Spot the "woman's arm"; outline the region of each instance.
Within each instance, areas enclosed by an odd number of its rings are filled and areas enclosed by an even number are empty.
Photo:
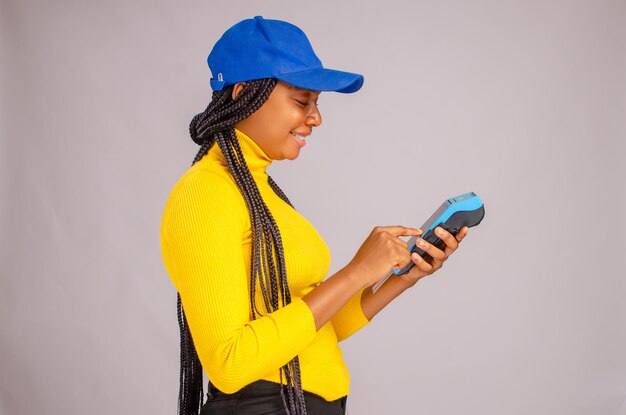
[[[372,285],[382,278],[394,267],[402,267],[409,263],[410,257],[407,245],[397,236],[406,235],[420,235],[420,230],[399,226],[391,226],[387,227],[375,227],[348,265],[327,279],[302,299],[309,307],[315,321],[315,325],[318,330],[325,324],[356,294],[365,288]]]
[[[380,311],[406,290],[412,287],[422,278],[433,273],[442,267],[447,258],[457,249],[459,244],[468,233],[469,228],[465,227],[454,236],[439,226],[436,230],[437,236],[447,244],[443,251],[423,240],[419,240],[424,244],[419,247],[433,257],[432,263],[428,263],[418,255],[414,253],[411,258],[416,265],[408,273],[401,276],[391,276],[374,294],[371,287],[365,290],[361,298],[361,306],[366,317],[369,321]]]
[[[447,258],[457,249],[460,242],[467,234],[469,228],[463,228],[455,237],[441,228],[437,228],[437,234],[446,244],[445,250],[441,250],[423,240],[419,247],[434,258],[430,264],[416,254],[409,256],[408,245],[397,236],[412,236],[419,235],[421,231],[396,225],[395,227],[379,227],[375,228],[348,265],[326,280],[302,299],[311,308],[317,330],[334,317],[348,301],[361,290],[365,290],[361,296],[361,307],[366,318],[370,320],[381,310],[408,288],[412,287],[420,279],[440,269]],[[407,274],[389,279],[373,294],[371,286],[386,275],[394,267],[404,267],[411,259],[416,265]]]

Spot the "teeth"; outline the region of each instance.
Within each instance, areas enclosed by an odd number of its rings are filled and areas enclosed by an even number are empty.
[[[297,138],[302,140],[306,140],[306,137],[302,135],[292,132],[291,134],[295,136]]]

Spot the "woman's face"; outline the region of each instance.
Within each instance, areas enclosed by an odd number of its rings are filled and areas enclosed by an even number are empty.
[[[273,160],[287,159],[292,160],[297,158],[301,149],[306,143],[305,139],[311,134],[313,128],[322,124],[322,118],[317,106],[317,102],[320,92],[303,89],[279,81],[268,99],[259,109],[247,118],[236,124],[236,128],[244,133],[256,142],[263,151]],[[233,91],[234,97],[246,86],[237,83]]]

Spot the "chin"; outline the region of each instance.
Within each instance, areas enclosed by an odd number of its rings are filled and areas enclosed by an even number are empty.
[[[298,158],[300,153],[300,151],[298,150],[294,153],[290,153],[284,154],[283,160],[294,160]]]

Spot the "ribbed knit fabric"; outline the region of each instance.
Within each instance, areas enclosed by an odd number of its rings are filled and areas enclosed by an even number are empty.
[[[242,151],[263,198],[273,215],[280,230],[284,248],[286,267],[292,302],[279,310],[251,321],[249,290],[251,247],[251,230],[249,214],[245,202],[230,173],[219,147],[215,144],[207,155],[187,171],[174,187],[167,202],[161,225],[161,245],[165,266],[174,285],[180,294],[193,339],[203,367],[212,383],[225,393],[232,393],[259,379],[280,382],[279,368],[298,355],[300,359],[303,389],[318,394],[330,402],[349,393],[349,374],[337,342],[350,336],[368,322],[360,306],[361,292],[354,296],[331,321],[316,331],[312,313],[302,298],[326,277],[330,262],[330,253],[322,238],[307,220],[275,194],[269,185],[266,169],[272,160],[246,135],[236,130]],[[265,310],[261,293],[257,287],[256,303],[260,310]]]

